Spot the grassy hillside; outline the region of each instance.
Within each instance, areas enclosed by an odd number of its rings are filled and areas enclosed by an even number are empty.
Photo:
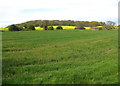
[[[118,82],[117,78],[118,74],[118,31],[116,30],[101,31],[79,30],[57,30],[53,31],[31,31],[9,32],[3,32],[2,46],[3,50],[3,58],[2,56],[3,63],[2,67],[3,71],[3,85],[4,83],[15,84],[114,84]]]

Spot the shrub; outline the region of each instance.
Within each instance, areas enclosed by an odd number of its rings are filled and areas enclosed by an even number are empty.
[[[24,25],[24,28],[27,29],[27,27],[28,26]]]
[[[42,28],[43,28],[43,24],[38,25]]]
[[[74,28],[76,29],[80,29],[85,30],[84,26],[82,29],[82,27],[80,28]]]
[[[80,22],[76,21],[75,24],[78,30],[79,29],[84,29],[85,25],[86,25],[85,22]]]
[[[44,30],[48,30],[49,22],[48,20],[45,20],[43,23]]]
[[[92,27],[91,30],[99,30],[99,27]]]
[[[48,26],[44,26],[44,30],[48,30]]]
[[[59,30],[63,30],[64,29],[60,26],[59,26],[55,29]]]
[[[97,28],[100,30],[102,30],[102,27]]]
[[[24,28],[23,31],[29,31],[29,28]]]
[[[11,25],[8,27],[9,31],[19,31],[23,29],[21,29],[15,25]]]
[[[83,26],[82,28],[78,28],[81,29],[85,30],[85,28]]]
[[[54,30],[54,28],[52,26],[47,29],[49,30]]]
[[[114,25],[104,25],[103,28],[103,30],[107,30],[116,29],[112,26]]]
[[[35,27],[32,25],[31,25],[27,28],[30,30],[35,30]]]

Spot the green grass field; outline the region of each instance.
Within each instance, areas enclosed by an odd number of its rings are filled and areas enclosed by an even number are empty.
[[[2,57],[3,65],[2,63],[3,77],[3,84],[114,84],[118,83],[118,31],[116,30],[101,31],[81,30],[57,30],[53,31],[31,31],[9,32],[3,32],[2,35]]]

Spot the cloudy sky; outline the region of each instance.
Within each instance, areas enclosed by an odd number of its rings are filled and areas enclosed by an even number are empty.
[[[15,24],[25,22],[31,20],[40,20],[38,19],[45,20],[45,19],[52,20],[72,20],[89,21],[104,21],[104,22],[109,20],[113,21],[117,23],[118,15],[118,1],[120,0],[1,0],[0,3],[0,27],[3,27],[11,24]]]

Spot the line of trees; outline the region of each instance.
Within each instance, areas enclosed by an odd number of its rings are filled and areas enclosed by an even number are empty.
[[[61,20],[35,20],[33,21],[29,21],[21,24],[11,25],[9,26],[9,30],[12,31],[28,30],[35,30],[35,27],[41,27],[45,29],[43,30],[54,30],[53,26],[55,25],[59,26],[55,29],[61,29],[59,30],[64,29],[60,26],[74,26],[78,27],[74,29],[86,29],[83,27],[92,27],[103,26],[105,30],[106,29],[111,29],[114,27],[112,26],[116,24],[115,23],[111,21],[107,21],[106,23],[104,22],[100,22],[94,21],[90,22],[86,21],[79,21],[65,20],[59,21]],[[101,31],[103,28],[101,29],[100,27]],[[23,28],[24,26],[24,30]],[[51,27],[48,27],[49,26]]]
[[[105,25],[105,22],[100,22],[94,21],[88,22],[90,21],[80,21],[66,20],[33,20],[35,21],[31,21],[25,22],[21,24],[16,24],[17,26],[26,27],[32,25],[36,27],[44,27],[45,23],[48,24],[50,26],[60,26],[58,25],[63,26],[76,26],[77,22],[79,24],[81,24],[86,27],[98,26],[102,26]],[[47,22],[48,23],[46,23],[46,22]]]
[[[29,27],[24,27],[24,28],[20,26],[14,25],[15,24],[11,25],[8,27],[9,31],[22,31],[31,30],[35,30],[35,27],[33,25],[27,26]]]

